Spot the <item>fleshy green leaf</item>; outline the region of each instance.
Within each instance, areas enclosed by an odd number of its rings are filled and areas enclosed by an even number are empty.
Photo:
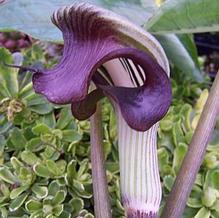
[[[53,128],[55,127],[56,123],[56,121],[54,113],[53,112],[48,114],[47,114],[42,117],[41,118],[42,123],[46,124],[48,127]]]
[[[202,207],[195,216],[194,218],[210,218],[210,212],[207,208],[203,207]]]
[[[8,95],[10,92],[10,96],[15,97],[17,97],[16,96],[18,92],[18,82],[17,78],[18,70],[13,68],[10,68],[5,66],[1,63],[0,64],[0,80],[3,85],[4,83],[4,88],[8,91]],[[3,48],[0,48],[0,53],[1,61],[4,60],[5,63],[9,64],[13,64],[13,59],[9,51]],[[1,5],[0,7],[1,9]]]
[[[64,130],[62,131],[63,135],[63,140],[69,142],[77,142],[81,140],[81,136],[77,131],[73,130]]]
[[[22,166],[23,167],[24,166],[22,162],[17,159],[17,157],[13,156],[10,160],[12,165],[16,172],[19,172]]]
[[[1,166],[0,169],[0,179],[10,184],[14,184],[14,183],[18,182],[17,178],[15,177],[7,167],[3,166]]]
[[[73,211],[73,216],[77,216],[82,209],[83,209],[84,205],[84,203],[82,199],[80,198],[75,198],[71,200],[70,203],[71,206]]]
[[[192,208],[199,208],[203,206],[203,205],[200,199],[198,198],[188,198],[187,205]]]
[[[52,175],[57,176],[58,176],[58,177],[63,175],[64,177],[64,172],[66,164],[67,163],[63,160],[60,160],[58,165],[57,163],[56,163],[52,160],[47,160],[46,162],[46,166],[48,170],[49,170]]]
[[[29,188],[29,186],[25,185],[27,186],[22,186],[18,188],[12,190],[10,194],[10,198],[13,199],[17,198],[18,196]]]
[[[41,177],[48,178],[50,178],[52,176],[51,173],[45,165],[41,164],[37,164],[35,165],[34,165],[33,169],[36,174]]]
[[[10,133],[10,140],[12,143],[15,149],[23,149],[25,146],[27,141],[26,140],[22,132],[19,128],[15,127]]]
[[[40,104],[31,106],[29,108],[33,111],[41,115],[47,114],[49,113],[53,110],[53,106],[50,104],[45,102],[44,104]]]
[[[18,1],[7,1],[0,6],[1,21],[0,19],[0,30],[19,30],[39,39],[45,40],[58,41],[62,41],[61,33],[58,29],[53,26],[51,22],[50,17],[55,10],[59,7],[72,4],[77,1],[67,0],[57,0],[59,1],[51,0],[44,1],[38,0],[22,0]],[[134,22],[140,25],[144,23],[151,15],[155,9],[156,6],[153,0],[148,0],[144,5],[140,4],[144,1],[137,0],[133,2],[132,0],[107,1],[101,0],[90,0],[89,2],[111,10],[123,15]]]
[[[33,213],[34,212],[42,209],[42,203],[38,201],[32,199],[28,201],[27,201],[25,205],[26,210],[29,212]]]
[[[219,199],[217,199],[214,203],[212,207],[210,208],[218,212],[219,214]]]
[[[185,155],[187,151],[187,145],[183,143],[181,143],[175,148],[174,152],[173,167],[174,171],[175,169],[176,175],[180,167]]]
[[[61,191],[58,191],[52,200],[52,204],[55,205],[61,204],[65,199],[66,193],[64,190],[59,190]]]
[[[49,133],[51,133],[51,131],[49,127],[45,124],[43,123],[39,123],[41,124],[38,124],[34,127],[32,128],[32,132],[36,135],[44,134]]]
[[[45,198],[48,194],[48,188],[44,186],[41,186],[37,184],[34,184],[32,188],[30,189],[34,192],[32,193],[35,193],[36,197],[40,199],[43,198]]]
[[[33,138],[27,142],[26,147],[27,150],[34,151],[39,149],[41,144],[41,139],[37,137],[35,138]]]
[[[164,184],[165,188],[166,187],[168,191],[170,191],[174,182],[174,180],[173,176],[169,175],[167,176],[165,176],[163,180]]]
[[[26,163],[30,165],[33,165],[41,161],[40,160],[34,153],[33,153],[29,151],[23,151],[21,154],[21,159]]]
[[[199,68],[197,65],[197,61],[194,54],[188,51],[180,39],[180,38],[173,34],[166,34],[164,35],[156,35],[156,37],[159,41],[163,47],[169,60],[179,69],[186,74],[189,74],[194,80],[199,82],[203,81],[203,77]]]
[[[150,32],[157,33],[166,33],[168,32],[183,33],[208,32],[213,31],[219,31],[219,7],[218,0],[197,0],[193,1],[183,0],[169,0],[164,3],[159,9],[152,17],[148,23],[146,23],[146,27]]]
[[[204,194],[202,198],[202,202],[204,206],[209,207],[210,207],[215,203],[217,196],[217,192],[215,191],[218,191],[210,187],[208,187],[208,188],[204,190]]]
[[[59,118],[57,122],[56,127],[58,129],[63,129],[70,123],[72,119],[72,115],[71,111],[69,107],[66,107],[62,109],[59,115]]]
[[[60,187],[59,183],[55,180],[51,182],[48,188],[48,195],[50,195],[55,196],[56,194],[60,189]]]
[[[12,201],[9,207],[10,211],[14,211],[18,209],[18,208],[22,206],[22,205],[25,201],[29,194],[30,193],[24,193],[22,194],[16,198]]]
[[[219,190],[219,182],[218,184],[219,178],[219,169],[213,169],[215,170],[211,170],[207,171],[206,177],[205,180],[204,188],[206,189],[209,186],[218,190]]]
[[[63,205],[56,205],[53,209],[53,213],[55,216],[53,217],[56,217],[60,215],[63,211],[63,207],[64,209]]]

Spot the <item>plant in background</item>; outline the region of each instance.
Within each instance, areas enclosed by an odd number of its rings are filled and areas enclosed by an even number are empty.
[[[118,123],[118,132],[120,163],[121,187],[122,200],[128,217],[138,217],[142,216],[155,217],[159,208],[161,197],[161,189],[159,177],[156,149],[156,141],[157,123],[166,113],[170,104],[171,98],[171,91],[168,76],[169,71],[167,59],[162,49],[159,44],[151,35],[120,17],[106,10],[86,4],[74,4],[76,5],[61,8],[53,14],[52,20],[56,26],[62,31],[64,40],[64,52],[60,63],[50,70],[34,70],[33,81],[33,86],[36,92],[45,95],[49,101],[58,104],[72,104],[72,112],[74,116],[80,120],[87,119],[95,112],[97,101],[106,95],[113,101],[117,115]],[[96,87],[87,94],[92,79]],[[99,183],[95,179],[93,183]],[[98,210],[103,210],[103,208],[98,208]],[[95,214],[101,214],[100,211]],[[79,27],[76,22],[80,23]]]

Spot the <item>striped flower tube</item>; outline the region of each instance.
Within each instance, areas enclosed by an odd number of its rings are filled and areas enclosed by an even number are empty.
[[[106,96],[110,98],[114,106],[118,119],[118,138],[120,165],[121,185],[121,192],[123,204],[128,217],[152,217],[156,217],[161,198],[161,190],[157,159],[156,145],[157,123],[166,113],[169,107],[171,100],[171,89],[170,82],[168,78],[169,70],[168,62],[164,52],[160,45],[153,36],[121,17],[109,11],[84,3],[82,4],[76,4],[61,8],[54,13],[52,17],[52,22],[63,32],[64,48],[62,59],[53,69],[41,70],[34,69],[33,84],[35,91],[45,96],[48,100],[57,104],[72,104],[72,114],[80,120],[89,118],[96,111],[96,104],[102,97]],[[96,89],[88,93],[91,82],[95,84]]]

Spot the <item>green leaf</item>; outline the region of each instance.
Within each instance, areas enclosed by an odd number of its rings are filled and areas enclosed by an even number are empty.
[[[36,150],[40,149],[41,145],[40,147],[41,143],[41,139],[37,137],[35,138],[33,138],[29,141],[27,143],[25,148],[28,150],[32,151],[36,151]]]
[[[215,169],[213,170],[209,170],[207,171],[204,185],[205,190],[207,187],[211,187],[217,189],[219,192],[219,182],[218,184],[219,178],[219,169]]]
[[[203,206],[202,201],[201,202],[200,198],[193,198],[189,197],[187,203],[188,206],[192,208],[199,208]]]
[[[212,218],[218,218],[219,216],[219,212],[217,211],[211,211],[211,214]]]
[[[13,156],[10,160],[11,164],[17,173],[20,171],[21,167],[25,166],[24,165],[22,162],[17,159],[17,157]]]
[[[76,168],[77,164],[76,160],[72,160],[68,163],[67,170],[67,177],[69,181],[70,181],[77,177],[77,173]]]
[[[51,128],[55,128],[56,122],[55,116],[53,112],[48,114],[47,114],[41,117],[39,118],[41,118],[40,121],[45,124],[49,127]]]
[[[45,99],[41,96],[33,92],[32,93],[25,97],[24,100],[25,100],[28,107],[36,105],[44,104],[45,103]]]
[[[110,141],[103,141],[103,147],[105,159],[107,159],[107,158],[111,151],[112,147],[112,145]]]
[[[84,207],[84,203],[82,199],[80,198],[73,198],[69,203],[71,206],[73,211],[72,213],[74,214],[72,214],[75,218],[83,208]]]
[[[10,192],[8,184],[5,184],[5,183],[1,181],[0,185],[1,183],[1,188],[0,193],[2,197],[3,194],[4,197],[2,198],[7,199],[10,197]],[[0,207],[4,205],[0,204]],[[1,203],[2,203],[1,199],[0,202]]]
[[[113,162],[106,162],[105,164],[106,170],[110,171],[112,173],[118,173],[119,171],[119,163]]]
[[[44,186],[41,186],[37,184],[34,184],[31,189],[36,196],[37,198],[42,199],[40,198],[45,198],[48,194],[48,188]]]
[[[219,199],[217,199],[214,203],[212,207],[210,208],[212,209],[218,212],[219,212]]]
[[[156,37],[159,41],[164,49],[168,58],[172,64],[184,73],[190,75],[192,79],[198,82],[202,82],[203,81],[203,77],[199,68],[197,65],[196,60],[193,59],[194,54],[191,54],[185,47],[180,39],[180,38],[173,34],[167,34],[163,35],[156,35]]]
[[[82,174],[86,174],[85,173],[89,168],[89,164],[88,159],[84,159],[80,164],[80,167],[78,171],[77,172],[77,177],[78,179],[84,175]]]
[[[202,198],[202,202],[204,206],[208,207],[208,208],[212,206],[216,200],[217,196],[216,197],[217,193],[216,190],[210,187],[209,187],[204,190],[204,194]]]
[[[11,95],[9,91],[6,86],[2,83],[2,79],[0,79],[1,83],[0,84],[0,99],[3,99],[7,97],[10,97]]]
[[[12,123],[10,122],[8,122],[7,118],[5,116],[1,115],[0,116],[0,134],[2,134],[8,131],[12,125]]]
[[[21,154],[21,159],[26,163],[29,165],[33,165],[39,162],[40,162],[40,158],[38,158],[35,154],[30,151],[23,151]]]
[[[10,140],[12,143],[15,149],[23,149],[25,147],[27,140],[26,142],[25,136],[24,138],[22,131],[18,128],[16,127],[12,129],[9,136]]]
[[[60,176],[61,173],[59,168],[53,160],[47,160],[46,162],[46,166],[48,170],[49,170],[51,174],[56,176]]]
[[[40,104],[31,106],[29,107],[31,110],[32,111],[38,113],[36,114],[44,115],[50,113],[53,109],[53,108],[52,104],[48,103],[45,102],[44,104]]]
[[[42,203],[38,201],[32,199],[28,201],[27,201],[25,205],[26,210],[31,213],[33,213],[34,212],[42,209]]]
[[[50,184],[48,188],[48,195],[50,195],[55,196],[58,191],[60,190],[60,186],[58,182],[55,180],[53,180]]]
[[[29,83],[23,87],[19,92],[18,95],[20,98],[24,98],[33,93],[33,88],[32,83]]]
[[[4,207],[0,207],[0,213],[1,211],[2,218],[8,218],[8,210]]]
[[[85,189],[85,186],[83,184],[76,180],[73,180],[73,188],[76,193],[79,197],[86,198],[91,198],[92,196],[92,194],[87,192]]]
[[[44,134],[48,134],[52,132],[51,131],[49,127],[45,124],[44,123],[40,123],[38,124],[32,128],[32,132],[36,135]]]
[[[32,169],[25,167],[21,167],[20,171],[19,172],[18,177],[21,182],[22,185],[31,185],[33,183],[35,176],[32,171]]]
[[[0,135],[0,155],[3,153],[5,145],[6,145],[6,141],[4,136],[2,135]]]
[[[16,184],[14,183],[18,182],[17,178],[14,176],[8,168],[4,166],[0,166],[0,179],[10,184]]]
[[[7,1],[0,6],[1,21],[0,19],[0,30],[18,30],[26,33],[32,36],[43,40],[58,41],[62,41],[62,36],[60,31],[51,23],[50,17],[54,10],[62,6],[67,5],[73,4],[76,0],[49,0],[45,1],[37,0],[22,0],[18,1]],[[156,6],[153,0],[148,0],[144,5],[140,4],[144,1],[138,0],[122,0],[114,1],[94,0],[90,0],[89,2],[113,11],[126,17],[136,23],[140,25],[144,23],[151,15],[155,9]]]
[[[171,189],[175,179],[174,178],[173,176],[169,175],[165,176],[163,179],[164,185],[167,189],[169,192]]]
[[[179,120],[177,123],[176,121],[173,125],[172,131],[172,135],[175,146],[178,146],[179,143],[184,143],[185,141],[185,139],[183,131],[181,126],[181,122]]]
[[[63,212],[64,206],[62,205],[56,205],[53,209],[53,214],[55,215],[54,218],[58,216],[59,218],[59,215]]]
[[[195,216],[194,218],[210,218],[210,212],[207,208],[203,207],[202,207]]]
[[[66,195],[66,191],[62,190],[58,191],[52,200],[52,204],[55,205],[61,204],[65,199]]]
[[[5,89],[7,89],[10,94],[10,96],[15,97],[17,96],[18,90],[18,81],[17,79],[18,69],[16,69],[5,66],[1,63],[0,64],[0,81],[3,85],[4,84]],[[0,48],[0,53],[1,61],[3,61],[8,64],[13,64],[13,59],[9,51],[4,48]]]
[[[10,198],[13,199],[17,198],[20,194],[27,190],[29,187],[27,184],[26,186],[22,186],[18,188],[12,190],[10,194]]]
[[[10,203],[9,207],[10,211],[14,211],[21,207],[23,203],[24,203],[27,198],[29,194],[30,193],[24,193],[22,194],[16,198]]]
[[[57,122],[56,127],[58,129],[64,129],[72,120],[72,115],[71,111],[69,107],[66,107],[62,109],[59,115],[59,118]]]
[[[197,0],[193,1],[183,0],[169,0],[164,3],[159,9],[152,17],[149,22],[145,25],[147,29],[151,32],[156,33],[166,33],[170,32],[179,33],[187,33],[219,31],[219,7],[218,0]]]
[[[73,130],[64,130],[62,131],[63,135],[63,140],[69,142],[76,142],[80,141],[82,137],[81,136],[77,131]]]
[[[65,160],[61,159],[57,161],[56,162],[56,166],[57,166],[59,170],[59,174],[64,176],[65,171],[66,167],[67,164]]]
[[[50,171],[49,170],[45,165],[41,164],[38,164],[34,165],[33,169],[36,174],[41,177],[48,178],[50,178],[52,176]]]
[[[190,55],[196,66],[199,68],[199,64],[198,55],[197,48],[192,34],[178,34],[177,36],[186,49]]]
[[[183,143],[181,143],[175,148],[174,152],[173,167],[174,170],[176,174],[178,174],[176,173],[180,170],[179,169],[181,166],[183,160],[188,148],[187,149],[187,145]]]
[[[94,218],[94,217],[91,213],[87,213],[84,217],[85,218]]]

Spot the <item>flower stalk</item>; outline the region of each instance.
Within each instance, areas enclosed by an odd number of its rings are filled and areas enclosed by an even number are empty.
[[[209,96],[204,107],[196,129],[193,136],[187,153],[184,159],[171,191],[169,195],[161,217],[164,218],[172,218],[181,217],[183,213],[188,198],[200,167],[203,161],[207,146],[209,140],[214,130],[216,123],[217,117],[219,113],[219,72],[218,72],[209,94]]]
[[[111,209],[109,199],[108,191],[107,180],[104,161],[104,155],[102,141],[102,129],[101,108],[101,104],[99,103],[98,102],[96,112],[92,115],[90,119],[91,127],[91,131],[90,135],[91,139],[91,155],[92,175],[93,193],[94,199],[94,203],[95,217],[98,218],[111,218]]]

